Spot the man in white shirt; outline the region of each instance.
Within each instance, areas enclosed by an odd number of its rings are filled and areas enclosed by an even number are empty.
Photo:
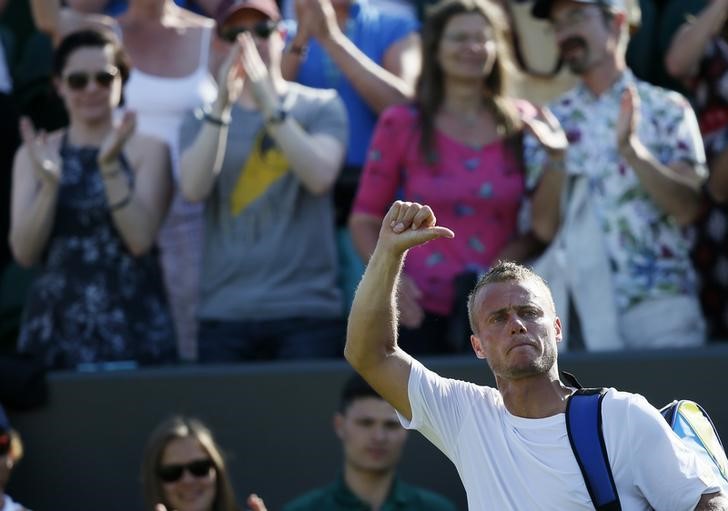
[[[562,338],[561,325],[548,287],[535,273],[514,263],[499,263],[480,279],[469,300],[473,350],[478,358],[486,359],[495,376],[497,389],[444,378],[430,371],[398,347],[395,288],[407,250],[438,237],[453,238],[453,231],[438,225],[430,207],[397,200],[384,218],[377,245],[356,294],[349,320],[345,358],[398,412],[405,427],[419,430],[451,459],[461,476],[471,510],[586,510],[595,509],[568,441],[564,414],[568,400],[574,389],[560,382],[557,358],[557,344]],[[697,511],[728,510],[728,502],[710,471],[673,433],[657,411],[641,396],[609,389],[602,405],[604,441],[623,511],[658,509]]]

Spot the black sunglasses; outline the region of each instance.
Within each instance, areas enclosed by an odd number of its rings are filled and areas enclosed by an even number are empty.
[[[162,465],[157,469],[157,474],[161,480],[167,483],[175,482],[181,479],[185,470],[189,472],[193,477],[198,478],[207,477],[214,466],[212,460],[206,459],[201,459],[199,460],[195,460],[185,464],[176,464]]]
[[[272,33],[276,30],[277,26],[276,22],[272,20],[267,20],[256,23],[253,27],[232,27],[227,29],[222,32],[221,37],[229,42],[234,42],[239,34],[246,32],[251,32],[256,36],[262,39],[268,39]]]
[[[69,74],[64,78],[70,89],[77,91],[83,90],[87,87],[91,79],[95,79],[97,85],[108,89],[118,73],[118,69],[114,69],[112,70],[107,70],[99,71],[93,74],[82,72],[74,72]]]

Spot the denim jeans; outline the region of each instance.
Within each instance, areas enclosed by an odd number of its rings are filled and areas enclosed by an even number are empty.
[[[234,321],[218,320],[201,320],[198,341],[200,363],[222,363],[255,360],[300,359],[333,358],[342,357],[346,328],[344,320],[340,318],[289,318],[291,319]]]

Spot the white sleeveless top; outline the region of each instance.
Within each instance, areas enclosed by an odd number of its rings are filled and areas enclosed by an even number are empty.
[[[206,27],[203,32],[200,48],[199,65],[191,74],[181,77],[165,77],[146,73],[137,69],[132,69],[124,89],[125,107],[137,113],[137,124],[140,133],[156,137],[167,142],[170,148],[174,177],[178,180],[179,144],[179,129],[186,113],[200,106],[212,103],[217,95],[217,83],[207,68],[213,27]]]

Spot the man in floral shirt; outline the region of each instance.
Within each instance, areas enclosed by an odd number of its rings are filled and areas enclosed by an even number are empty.
[[[541,181],[533,200],[534,231],[545,241],[553,241],[544,265],[550,284],[556,288],[560,279],[564,291],[559,309],[572,308],[580,319],[580,332],[587,349],[696,346],[705,342],[705,326],[696,296],[696,276],[690,260],[691,238],[687,227],[700,213],[700,187],[706,175],[705,157],[697,122],[688,102],[677,93],[661,89],[636,79],[625,63],[625,51],[629,35],[623,0],[536,0],[532,12],[535,17],[550,20],[563,61],[582,81],[550,105],[552,112],[542,111],[536,119],[526,121],[536,136],[566,137],[563,147],[546,151],[532,139],[527,140],[526,159],[530,174]],[[573,332],[577,323],[571,319],[570,327]]]

